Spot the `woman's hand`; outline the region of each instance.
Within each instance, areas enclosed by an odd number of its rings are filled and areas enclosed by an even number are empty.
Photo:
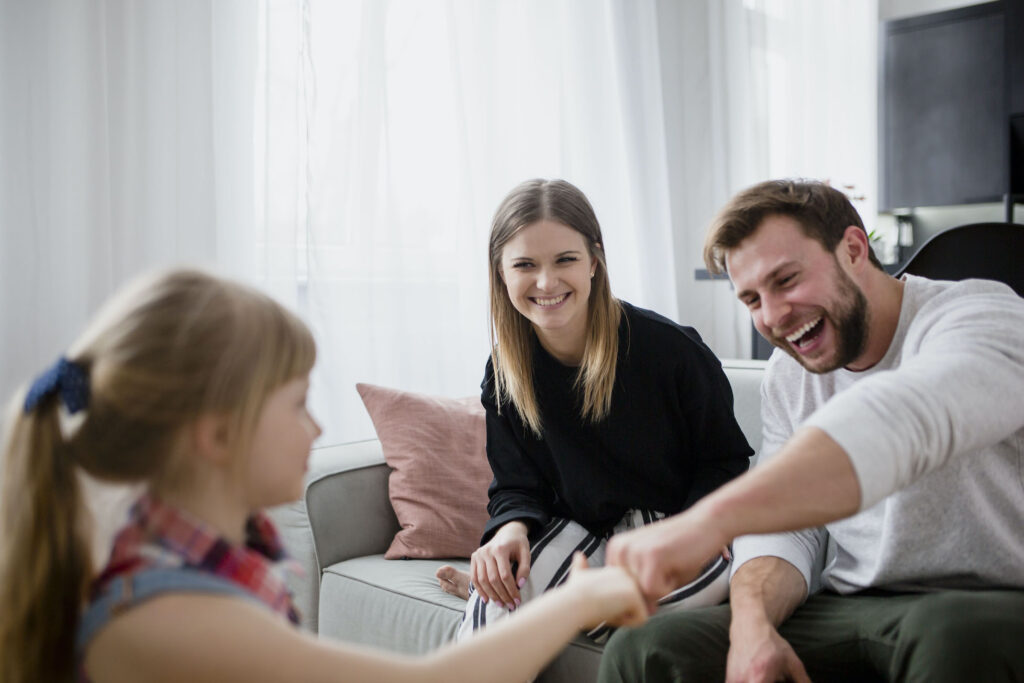
[[[647,618],[648,614],[643,597],[635,580],[622,567],[605,567],[589,569],[585,556],[578,551],[572,559],[572,571],[565,590],[580,592],[584,607],[585,621],[581,626],[585,629],[593,628],[604,623],[615,626],[636,626],[642,624]]]
[[[484,602],[493,601],[500,606],[512,608],[519,606],[521,598],[519,590],[524,584],[529,574],[531,560],[527,526],[521,521],[512,521],[501,527],[489,541],[474,552],[471,557],[470,577],[473,584],[481,596]],[[518,562],[516,574],[512,571],[512,562]]]

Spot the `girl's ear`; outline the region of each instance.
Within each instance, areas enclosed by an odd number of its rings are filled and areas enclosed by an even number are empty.
[[[211,462],[222,463],[229,461],[231,452],[230,445],[230,426],[227,416],[215,414],[205,414],[198,417],[194,422],[190,430],[194,449],[199,456]]]

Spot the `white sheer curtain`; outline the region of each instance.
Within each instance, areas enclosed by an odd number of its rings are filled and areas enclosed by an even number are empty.
[[[701,255],[705,227],[730,195],[766,178],[803,177],[828,180],[849,193],[870,231],[876,213],[877,0],[698,0],[686,3],[666,0],[658,5],[669,154],[669,172],[680,320],[696,327],[720,357],[750,357],[750,320],[726,282],[694,281],[693,270],[703,266]]]
[[[475,394],[487,353],[486,242],[492,211],[510,187],[529,177],[566,177],[590,196],[604,228],[615,294],[696,327],[721,356],[747,356],[750,324],[726,283],[694,282],[704,230],[715,211],[734,191],[769,176],[804,175],[855,185],[868,221],[874,210],[875,0],[341,0],[186,0],[142,3],[129,0],[41,0],[0,3],[0,313],[0,391],[4,396],[54,358],[113,289],[138,271],[168,263],[201,263],[265,287],[308,319],[321,345],[312,398],[328,443],[373,436],[353,385],[362,380],[440,395]]]
[[[764,47],[755,46],[753,58],[766,64],[768,172],[771,177],[798,175],[826,180],[849,195],[871,231],[877,210],[877,53],[878,9],[875,0],[748,0],[754,10],[762,14],[766,23]]]
[[[0,335],[0,400],[6,401],[16,387],[34,376],[66,349],[101,303],[124,281],[149,268],[174,264],[199,264],[240,277],[255,279],[253,160],[253,90],[256,48],[256,18],[247,0],[182,0],[173,2],[23,0],[0,2]],[[94,560],[105,561],[107,543],[134,494],[121,487],[88,485],[88,499],[95,512]]]
[[[70,343],[102,301],[122,282],[146,268],[173,263],[202,263],[239,276],[253,274],[245,244],[252,242],[252,88],[256,47],[255,17],[244,0],[187,0],[180,2],[89,1],[3,2],[0,6],[0,251],[2,331],[0,338],[0,389],[4,397],[55,359]]]
[[[487,354],[487,240],[491,215],[504,194],[520,181],[535,177],[563,177],[578,185],[593,202],[604,230],[614,292],[624,298],[674,316],[676,308],[655,7],[653,1],[473,2],[438,0],[415,2],[309,0],[266,3],[263,27],[265,149],[262,192],[270,241],[265,256],[275,293],[302,309],[316,331],[321,350],[313,391],[329,443],[374,434],[352,385],[362,381],[445,395],[476,394]]]

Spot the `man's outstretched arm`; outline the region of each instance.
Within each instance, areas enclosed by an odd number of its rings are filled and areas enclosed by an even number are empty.
[[[821,429],[809,427],[799,429],[770,460],[705,497],[687,511],[643,528],[614,536],[609,543],[607,557],[609,563],[625,567],[633,574],[652,607],[658,598],[692,579],[707,560],[739,535],[804,529],[851,516],[859,510],[860,485],[852,464],[843,449]]]

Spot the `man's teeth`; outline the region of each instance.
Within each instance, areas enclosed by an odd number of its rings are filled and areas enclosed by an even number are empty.
[[[542,306],[552,306],[561,303],[569,294],[563,294],[553,298],[535,298],[534,301],[538,304]]]
[[[800,338],[821,321],[820,317],[805,324],[791,334],[785,337],[788,342],[793,343]]]

